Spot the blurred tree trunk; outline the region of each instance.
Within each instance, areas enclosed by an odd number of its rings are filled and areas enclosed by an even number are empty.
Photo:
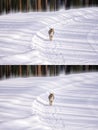
[[[0,13],[2,13],[2,0],[0,0]]]
[[[39,12],[41,9],[41,0],[37,0],[37,8]]]
[[[45,1],[46,9],[48,8],[48,0]]]
[[[41,2],[42,8],[41,6],[42,10],[46,11],[48,7],[48,0],[43,0],[45,1],[41,0]]]
[[[48,65],[45,66],[46,76],[48,73]]]
[[[29,76],[29,65],[27,65],[26,75]]]
[[[35,65],[35,76],[37,76],[38,75],[37,70],[37,65]]]
[[[71,0],[67,0],[65,1],[66,3],[66,8],[69,9],[71,5]]]
[[[31,10],[30,9],[30,0],[27,0],[27,11]]]
[[[86,2],[86,6],[90,5],[89,4],[89,0],[85,0]]]
[[[6,6],[6,13],[8,13],[8,0],[5,0]]]
[[[5,67],[6,75],[7,78],[8,76],[8,72],[9,66],[7,64]]]
[[[19,65],[19,75],[21,78],[22,74],[22,67],[23,66]]]
[[[69,74],[71,71],[71,66],[69,65],[67,66],[66,67],[66,74]]]
[[[11,5],[11,0],[7,0],[6,3],[6,12],[8,13],[10,11]]]
[[[0,78],[4,77],[3,76],[2,72],[3,68],[1,64],[0,69]]]
[[[38,76],[41,76],[42,72],[41,74],[41,65],[38,65]]]
[[[22,10],[22,0],[19,0],[19,8],[21,12]]]

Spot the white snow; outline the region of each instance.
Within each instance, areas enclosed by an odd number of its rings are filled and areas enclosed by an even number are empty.
[[[5,80],[0,81],[0,130],[97,130],[98,128],[98,74],[97,72],[93,72],[91,73],[72,74],[70,75],[63,75],[55,77],[38,77],[20,78],[16,78]],[[55,100],[53,106],[49,106],[48,103],[48,98],[49,92],[54,92],[55,96]]]
[[[0,16],[0,64],[95,64],[93,65],[98,64],[98,8],[96,7],[89,7],[91,8],[72,9],[65,11],[67,10],[62,10],[54,12],[39,12],[21,13],[11,14]],[[48,31],[51,26],[55,29],[55,33],[53,41],[49,41],[48,32]]]

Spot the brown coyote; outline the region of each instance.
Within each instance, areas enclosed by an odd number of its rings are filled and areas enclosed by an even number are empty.
[[[49,101],[49,105],[52,106],[53,104],[54,99],[54,95],[55,94],[51,93],[50,94],[48,97]]]
[[[49,32],[48,30],[50,42],[51,41],[53,40],[54,33],[54,29],[52,28],[50,28]]]

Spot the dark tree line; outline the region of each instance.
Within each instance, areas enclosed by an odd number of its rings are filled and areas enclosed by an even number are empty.
[[[8,78],[13,77],[22,77],[37,76],[55,76],[60,74],[61,73],[68,74],[73,73],[88,72],[94,71],[98,71],[98,66],[94,66],[88,65],[89,66],[75,65],[77,66],[73,65],[67,65],[69,66],[61,65],[51,65],[53,66],[47,65],[41,65],[43,66],[39,65],[38,66],[36,65],[15,65],[17,66],[13,65],[15,66],[11,65],[1,65],[0,68],[0,79]]]
[[[7,13],[11,11],[28,11],[32,10],[33,11],[37,11],[56,10],[60,9],[62,6],[66,9],[69,9],[71,6],[71,8],[73,7],[77,7],[92,6],[97,6],[98,4],[98,0],[0,0],[0,13],[5,12]]]

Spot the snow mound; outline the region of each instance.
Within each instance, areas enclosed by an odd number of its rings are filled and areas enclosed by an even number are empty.
[[[93,8],[72,9],[67,11],[63,10],[55,12],[36,12],[11,14],[7,15],[0,16],[0,64],[54,64],[98,64],[98,8],[92,7]],[[55,29],[55,33],[53,41],[49,41],[48,33],[48,29],[52,27]]]
[[[73,74],[65,76],[65,75],[54,77],[40,77],[22,78],[18,78],[0,81],[0,130],[9,130],[7,129],[14,130],[97,130],[98,128],[98,73],[85,73],[81,74]],[[53,91],[55,95],[55,98],[53,106],[49,106],[48,100],[48,96],[50,91]]]

